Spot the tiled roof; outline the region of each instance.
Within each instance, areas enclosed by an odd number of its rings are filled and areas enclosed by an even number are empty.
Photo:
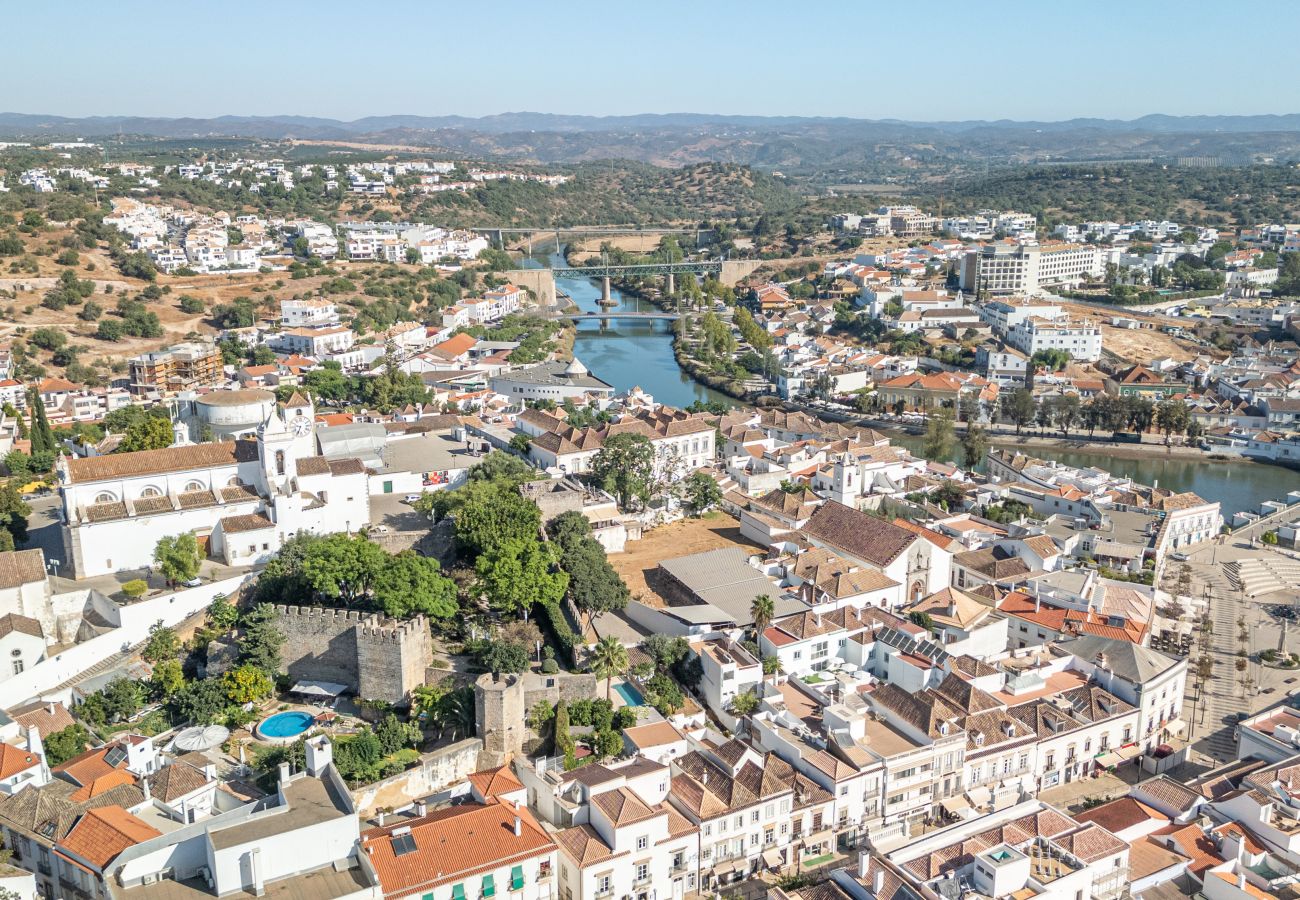
[[[468,779],[480,796],[487,800],[493,800],[500,794],[514,792],[520,790],[524,787],[507,764],[499,767],[469,774]]]
[[[918,537],[911,532],[877,518],[834,501],[827,501],[811,516],[804,530],[810,537],[821,540],[854,557],[883,567],[895,561]]]
[[[54,701],[34,701],[34,702],[10,709],[7,714],[24,729],[37,728],[42,736],[47,736],[75,724],[75,721],[63,703]]]
[[[603,813],[616,828],[656,817],[660,812],[646,804],[632,791],[626,787],[620,787],[614,790],[601,792],[592,797],[589,802]]]
[[[106,757],[115,744],[110,744],[86,751],[54,768],[55,773],[62,775],[77,785],[86,786],[98,778],[126,766],[126,758],[122,759],[116,767],[106,762]]]
[[[29,617],[13,613],[0,616],[0,638],[12,633],[17,632],[43,639],[44,635],[40,622]]]
[[[508,865],[551,853],[555,844],[526,807],[500,802],[485,804],[469,803],[435,811],[421,818],[363,832],[361,839],[363,850],[374,867],[386,897],[398,897],[421,893]],[[402,848],[393,841],[408,833],[414,847],[407,852],[395,852]],[[514,834],[518,819],[520,834]]]
[[[0,552],[0,589],[12,589],[28,583],[43,582],[46,578],[45,563],[43,553],[39,548],[29,550]]]
[[[153,797],[165,803],[171,803],[204,787],[210,782],[204,770],[186,762],[177,760],[148,776],[147,780]]]
[[[92,457],[81,459],[73,459],[68,462],[69,483],[77,484],[92,483],[98,481],[234,465],[258,459],[256,442],[245,440],[241,441],[209,443]]]
[[[602,839],[592,826],[584,824],[558,832],[555,836],[558,844],[580,869],[611,859],[615,856],[612,850]],[[622,852],[619,856],[626,855]]]
[[[1185,825],[1171,825],[1156,831],[1153,836],[1163,841],[1177,852],[1191,859],[1190,871],[1202,879],[1206,870],[1223,863],[1224,859],[1218,855],[1216,843],[1204,833],[1199,825],[1193,823]]]
[[[268,529],[274,527],[274,523],[261,514],[245,514],[247,515],[228,516],[220,520],[223,532],[230,534]]]
[[[90,810],[83,814],[60,844],[62,849],[78,858],[89,862],[101,870],[123,851],[141,842],[161,836],[161,832],[119,806],[107,806]]]
[[[1164,775],[1160,775],[1141,783],[1137,790],[1142,795],[1171,809],[1185,812],[1192,809],[1202,799],[1198,792]]]
[[[5,743],[0,743],[0,780],[6,779],[39,765],[41,761],[40,756],[32,753],[23,748]]]
[[[45,786],[28,788],[9,796],[0,796],[0,822],[48,845],[62,838],[85,809],[114,805],[133,808],[144,801],[143,793],[135,784],[121,785],[83,802],[74,801],[71,797],[81,789],[63,779],[55,779]]]
[[[1128,849],[1128,844],[1100,825],[1088,824],[1079,830],[1056,840],[1065,849],[1087,864],[1124,852]]]

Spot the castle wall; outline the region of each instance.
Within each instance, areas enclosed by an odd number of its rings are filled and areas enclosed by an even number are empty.
[[[424,683],[425,673],[432,661],[432,643],[427,620],[421,615],[406,621],[391,620],[374,613],[311,607],[277,606],[278,617],[277,626],[286,637],[282,652],[282,670],[295,680],[315,680],[346,684],[358,697],[395,703],[403,701],[416,686]]]

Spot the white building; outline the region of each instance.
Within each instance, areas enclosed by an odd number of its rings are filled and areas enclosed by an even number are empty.
[[[1073,359],[1094,362],[1100,359],[1102,350],[1102,332],[1100,326],[1089,322],[1059,319],[1051,320],[1033,316],[1024,318],[1006,332],[1006,342],[1028,356],[1046,350],[1065,350]]]
[[[324,534],[356,531],[370,521],[366,470],[358,460],[327,460],[315,454],[314,406],[297,393],[260,425],[255,438],[70,460],[61,457],[58,469],[64,521],[64,535],[72,569],[79,578],[150,566],[158,538],[192,532],[198,539],[201,549],[231,565],[250,565],[268,560],[287,539],[300,532]]]

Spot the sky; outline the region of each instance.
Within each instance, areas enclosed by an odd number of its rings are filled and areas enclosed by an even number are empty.
[[[787,2],[714,0],[482,2],[220,0],[216,3],[76,0],[61,3],[26,0],[5,6],[0,111],[65,115],[213,116],[290,114],[345,119],[394,114],[477,116],[522,111],[596,115],[681,112],[893,118],[920,121],[974,119],[1060,120],[1076,117],[1133,118],[1144,115],[1300,113],[1300,54],[1294,50],[1300,7],[1285,3],[1245,16],[1234,3],[1154,0],[1046,2],[860,0]]]

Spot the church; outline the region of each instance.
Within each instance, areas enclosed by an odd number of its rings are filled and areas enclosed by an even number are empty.
[[[179,443],[169,448],[75,459],[61,456],[57,467],[62,501],[65,559],[72,564],[72,577],[83,578],[150,566],[160,537],[193,533],[205,555],[235,567],[267,562],[288,539],[299,533],[355,532],[370,522],[368,471],[358,458],[327,459],[317,453],[314,407],[310,399],[296,392],[284,403],[272,408],[254,434],[231,441],[189,444],[178,429]]]

